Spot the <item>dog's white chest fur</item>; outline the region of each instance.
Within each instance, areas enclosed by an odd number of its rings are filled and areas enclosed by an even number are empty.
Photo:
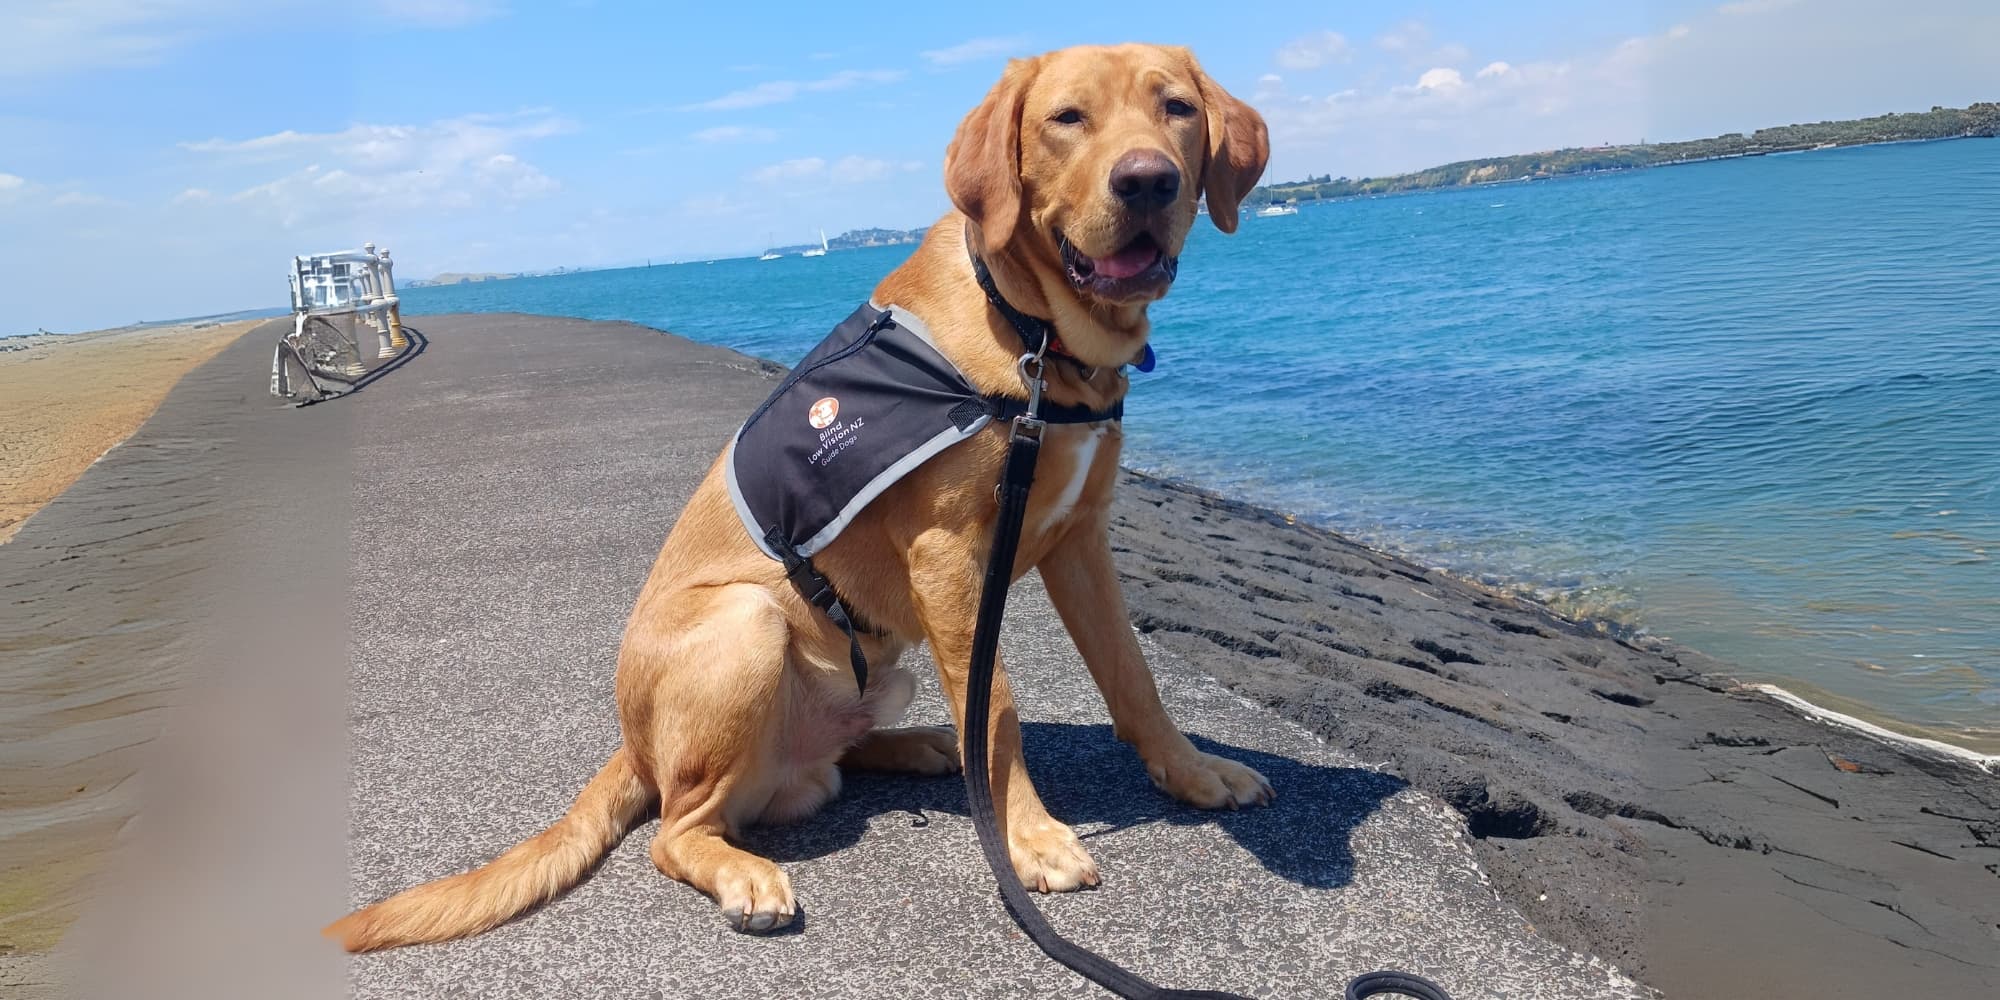
[[[1047,533],[1054,529],[1071,514],[1082,495],[1094,467],[1100,445],[1108,430],[1108,425],[1100,423],[1091,425],[1068,450],[1072,459],[1067,476],[1048,511],[1039,525],[1039,533]]]

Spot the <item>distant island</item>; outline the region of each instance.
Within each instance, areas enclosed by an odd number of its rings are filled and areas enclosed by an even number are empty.
[[[826,241],[827,250],[854,249],[921,242],[929,227],[923,227],[912,230],[903,230],[876,228],[851,230]],[[795,245],[772,247],[764,252],[785,255],[797,254],[820,247],[816,242]]]
[[[1301,181],[1261,186],[1253,190],[1245,204],[1315,201],[1555,177],[1595,172],[1681,164],[1845,146],[1972,137],[2000,137],[2000,103],[1983,102],[1961,109],[1934,107],[1926,113],[1892,114],[1855,120],[1781,126],[1690,141],[1573,148],[1456,162],[1416,172],[1385,177],[1353,179],[1326,175]]]
[[[527,277],[547,276],[577,273],[596,269],[587,267],[559,267],[547,270],[502,273],[496,272],[461,273],[456,271],[437,274],[427,279],[416,279],[399,283],[404,287],[419,287],[473,283]]]

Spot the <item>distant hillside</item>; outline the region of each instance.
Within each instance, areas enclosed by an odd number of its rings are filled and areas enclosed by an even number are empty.
[[[1691,141],[1565,149],[1457,162],[1417,172],[1379,178],[1318,177],[1295,182],[1266,185],[1255,189],[1245,203],[1255,205],[1271,201],[1312,201],[1570,175],[1598,171],[1669,165],[1833,147],[1903,141],[2000,136],[2000,103],[1985,102],[1958,109],[1935,107],[1927,113],[1893,114],[1857,120],[1792,125],[1761,129],[1748,136],[1738,133]]]
[[[852,230],[827,240],[828,250],[840,250],[920,242],[929,227],[911,230],[902,230],[875,228]],[[765,252],[789,255],[820,247],[816,242],[770,248]]]
[[[519,277],[519,273],[469,273],[445,272],[428,279],[416,279],[401,283],[406,287],[421,287],[433,285],[446,285],[509,279]]]
[[[594,269],[583,267],[558,267],[550,270],[505,273],[491,272],[471,273],[449,272],[441,273],[427,279],[418,279],[401,282],[402,287],[419,287],[471,283],[519,278],[577,273]]]

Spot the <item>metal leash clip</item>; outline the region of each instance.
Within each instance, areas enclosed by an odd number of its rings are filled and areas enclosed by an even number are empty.
[[[1035,352],[1022,354],[1017,361],[1017,370],[1029,394],[1026,412],[1013,421],[1018,432],[1039,438],[1045,423],[1038,415],[1042,395],[1046,387],[1045,374],[1046,366],[1044,355],[1049,345],[1049,335],[1044,331],[1041,345]]]

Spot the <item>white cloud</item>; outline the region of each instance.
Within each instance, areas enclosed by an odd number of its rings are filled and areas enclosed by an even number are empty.
[[[693,133],[691,137],[694,141],[707,144],[762,142],[774,141],[778,135],[776,130],[763,127],[736,125],[710,127]]]
[[[227,4],[157,4],[87,0],[21,0],[0,5],[0,76],[31,77],[57,72],[97,67],[143,65],[156,61],[162,53],[191,40],[196,34],[189,23],[222,13]]]
[[[56,195],[51,199],[50,204],[57,207],[94,206],[100,206],[113,204],[112,200],[103,196],[77,190],[67,190]]]
[[[1276,60],[1281,67],[1288,70],[1307,70],[1331,63],[1346,61],[1351,55],[1351,47],[1344,35],[1331,31],[1322,31],[1292,40],[1277,51]]]
[[[291,168],[277,178],[239,190],[225,199],[291,226],[336,215],[369,209],[420,214],[483,207],[502,207],[554,193],[561,184],[515,153],[520,145],[573,130],[572,123],[543,111],[531,110],[504,115],[468,115],[421,125],[358,124],[337,132],[311,133],[289,130],[243,140],[213,139],[180,143],[182,149],[210,158],[212,170],[222,172],[269,164],[289,164]],[[217,200],[204,187],[188,188],[173,200],[178,204],[202,204]]]
[[[916,161],[894,161],[866,158],[856,155],[850,155],[834,163],[828,176],[836,183],[862,183],[922,169],[923,164]]]
[[[361,173],[313,164],[269,182],[239,191],[228,199],[290,229],[334,219],[356,219],[368,215],[398,215],[407,217],[492,208],[554,192],[560,184],[535,168],[507,154],[496,154],[449,175],[418,171],[391,173]]]
[[[1432,68],[1421,75],[1416,85],[1417,90],[1448,91],[1459,89],[1464,86],[1464,79],[1457,70],[1445,67]]]
[[[560,189],[560,184],[533,166],[508,153],[498,153],[478,162],[473,166],[472,175],[475,182],[509,200],[520,200],[548,195]]]
[[[923,163],[916,161],[897,161],[849,155],[831,163],[820,157],[809,157],[788,160],[760,168],[750,175],[750,180],[764,184],[782,184],[822,178],[833,184],[859,184],[879,180],[922,169]]]
[[[904,72],[895,70],[845,70],[827,77],[811,81],[769,81],[735,91],[707,101],[685,106],[684,110],[737,110],[788,102],[805,93],[829,92],[849,89],[864,84],[879,84],[897,81],[907,76]]]
[[[266,162],[304,155],[340,157],[369,168],[385,169],[434,163],[443,167],[502,152],[518,142],[563,134],[574,130],[573,123],[536,108],[510,114],[473,114],[420,126],[361,124],[336,132],[306,133],[290,130],[242,140],[216,138],[179,143],[183,150],[253,162]]]
[[[1411,69],[1429,66],[1456,66],[1471,59],[1471,50],[1460,42],[1448,42],[1432,47],[1433,33],[1429,25],[1420,20],[1405,20],[1375,39],[1375,47],[1397,58],[1404,67]]]
[[[1432,63],[1410,83],[1345,89],[1323,97],[1282,93],[1258,97],[1258,105],[1272,127],[1274,148],[1285,151],[1269,173],[1274,179],[1321,173],[1367,176],[1421,168],[1473,157],[1638,138],[1643,134],[1645,67],[1660,49],[1675,42],[1663,35],[1629,40],[1593,56],[1519,63],[1494,60],[1470,75],[1450,65]],[[1399,37],[1413,44],[1427,44],[1428,34],[1405,27]]]
[[[325,18],[325,5],[303,0],[9,0],[0,4],[0,77],[31,78],[98,68],[154,65],[176,50],[201,39],[253,27],[286,24],[294,17]],[[499,5],[483,0],[374,0],[352,14],[363,19],[378,17],[388,22],[431,27],[454,27],[480,20],[499,12]]]
[[[56,187],[43,183],[34,182],[15,174],[0,172],[0,206],[18,206],[29,209],[42,208],[67,208],[111,205],[116,203],[111,199],[70,186]]]
[[[809,157],[788,160],[760,168],[749,175],[753,181],[770,184],[798,180],[819,175],[826,169],[826,161],[818,157]]]
[[[919,55],[934,67],[945,67],[1011,55],[1026,47],[1028,41],[1020,36],[1005,37],[990,37],[973,39],[947,48],[924,51]]]

